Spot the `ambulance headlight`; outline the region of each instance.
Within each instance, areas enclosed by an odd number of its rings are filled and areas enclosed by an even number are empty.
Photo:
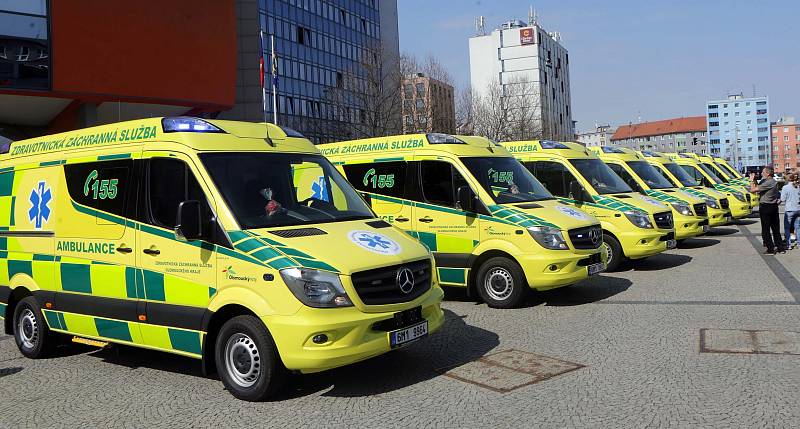
[[[568,247],[560,229],[544,226],[536,226],[527,228],[532,237],[544,248],[554,250],[566,250]]]
[[[676,212],[681,214],[685,216],[693,216],[693,213],[690,206],[687,204],[679,202],[674,202],[670,204]]]
[[[714,209],[720,209],[720,207],[716,199],[712,198],[706,198],[705,201],[706,205]]]
[[[281,276],[286,284],[297,299],[309,307],[322,308],[345,307],[353,305],[343,287],[338,275],[330,272],[311,269],[299,268],[288,268],[280,271]]]
[[[631,223],[640,228],[648,229],[652,229],[653,226],[647,213],[635,210],[631,210],[623,212],[623,213]]]
[[[731,193],[735,198],[741,202],[747,202],[746,198],[743,193],[736,191],[731,192]]]

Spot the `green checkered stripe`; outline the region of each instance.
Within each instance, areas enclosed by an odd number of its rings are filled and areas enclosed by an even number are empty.
[[[544,220],[544,219],[531,215],[511,206],[493,205],[488,207],[493,216],[507,221],[525,228],[539,226],[544,226],[558,228],[558,226]]]
[[[645,212],[644,210],[616,199],[597,195],[598,196],[593,196],[594,202],[578,202],[574,199],[559,197],[558,200],[564,203],[572,205],[580,205],[624,212],[625,211],[638,211]]]
[[[466,213],[456,209],[409,200],[392,197],[371,193],[366,193],[373,199],[397,204],[453,214],[462,216]],[[511,215],[521,213],[527,217],[527,220],[533,222],[535,218],[543,225],[557,227],[537,217],[528,215],[517,209],[505,206],[491,206],[494,207],[499,207],[510,210],[501,216],[492,212],[492,216],[477,215],[479,219],[499,223],[516,226],[520,226],[519,219]]]
[[[19,274],[25,275],[34,279],[41,289],[125,299],[138,299],[161,302],[169,302],[204,307],[216,292],[215,288],[170,275],[165,275],[159,272],[88,260],[79,260],[72,258],[63,260],[60,256],[37,254],[31,255],[0,250],[0,284],[10,284],[10,279]],[[53,273],[53,263],[57,264]]]
[[[179,351],[199,357],[202,353],[202,333],[198,331],[154,325],[145,324],[72,313],[44,309],[43,312],[49,328],[53,330],[79,334],[83,336],[103,339],[132,344],[143,344],[142,337],[147,336],[149,345],[154,345],[162,349]]]
[[[668,203],[678,203],[689,204],[688,202],[682,199],[677,198],[673,196],[663,192],[655,190],[645,190],[646,194],[660,201]]]
[[[736,186],[733,186],[725,184],[715,184],[714,187],[715,189],[720,190],[726,192],[743,192],[743,190],[741,189],[737,189]]]
[[[319,269],[339,273],[337,269],[303,252],[272,239],[247,231],[234,230],[227,231],[235,249],[267,266],[277,270],[292,267],[299,267]]]
[[[680,188],[684,191],[697,197],[705,199],[708,198],[712,198],[717,199],[712,196],[696,189],[688,187],[684,187],[686,188]]]
[[[8,230],[10,226],[15,226],[14,213],[16,198],[13,194],[14,175],[13,166],[10,170],[9,168],[0,169],[0,230]]]
[[[440,283],[445,284],[462,286],[467,284],[469,268],[463,268],[437,267],[437,271]]]

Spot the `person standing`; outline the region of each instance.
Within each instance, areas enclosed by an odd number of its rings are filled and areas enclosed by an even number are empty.
[[[785,205],[784,226],[785,239],[787,248],[792,249],[796,246],[797,242],[790,239],[792,232],[796,234],[800,231],[800,186],[797,174],[790,174],[787,178],[787,183],[781,188],[780,199]]]
[[[766,250],[766,254],[775,254],[776,252],[785,252],[784,242],[781,238],[780,230],[779,209],[780,195],[778,189],[778,185],[773,176],[774,172],[773,167],[764,167],[761,173],[762,179],[760,183],[756,182],[756,174],[751,172],[750,176],[751,184],[750,191],[759,193],[759,210],[762,232],[762,237]]]

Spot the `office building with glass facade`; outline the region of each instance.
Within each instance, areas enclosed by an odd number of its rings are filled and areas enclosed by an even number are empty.
[[[761,167],[771,165],[770,123],[769,118],[769,102],[768,97],[756,97],[746,98],[741,94],[729,95],[726,99],[707,101],[706,106],[706,113],[709,149],[711,155],[724,158],[741,170],[758,171]]]
[[[277,106],[277,123],[300,131],[316,143],[363,137],[361,125],[372,117],[371,100],[366,99],[364,88],[385,78],[384,85],[394,78],[391,72],[399,63],[399,47],[396,0],[237,0],[238,39],[239,43],[236,102],[234,108],[220,114],[220,118],[256,121],[264,121],[259,70],[259,48],[263,48],[265,67],[266,119],[272,121]],[[272,36],[277,59],[277,96],[273,98],[272,85]],[[398,130],[400,125],[400,113],[398,109],[396,121]],[[264,35],[263,44],[259,41],[262,30]],[[399,92],[399,79],[395,88]]]

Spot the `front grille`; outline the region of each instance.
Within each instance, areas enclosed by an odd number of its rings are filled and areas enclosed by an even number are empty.
[[[704,226],[709,225],[709,223],[708,219],[706,219],[699,222],[699,226]]]
[[[322,235],[326,235],[327,233],[321,229],[311,227],[313,228],[304,228],[292,229],[269,231],[273,234],[283,238],[294,238],[311,236]]]
[[[586,258],[579,260],[577,264],[579,266],[588,266],[593,264],[600,263],[602,262],[602,258],[600,253],[596,253]]]
[[[673,229],[673,220],[671,212],[663,212],[654,214],[655,223],[659,229]]]
[[[744,194],[746,195],[746,200],[747,198],[748,204],[751,200],[751,194],[749,193]]]
[[[729,209],[729,202],[727,198],[724,198],[720,199],[720,206],[721,208],[726,210]]]
[[[409,302],[419,297],[429,290],[431,286],[431,263],[429,259],[415,262],[359,272],[352,275],[352,281],[355,289],[362,302],[367,305],[379,305]],[[404,293],[398,284],[398,273],[404,268],[410,269],[413,275],[414,285],[409,293]]]
[[[674,232],[669,232],[669,233],[665,235],[660,238],[660,241],[667,241],[675,239],[675,235]]]
[[[698,203],[693,206],[695,214],[698,216],[707,216],[707,207],[705,203]]]
[[[599,247],[602,243],[602,229],[596,225],[594,226],[573,229],[568,231],[569,238],[575,249],[594,249]],[[592,237],[594,237],[596,241],[592,242]]]

